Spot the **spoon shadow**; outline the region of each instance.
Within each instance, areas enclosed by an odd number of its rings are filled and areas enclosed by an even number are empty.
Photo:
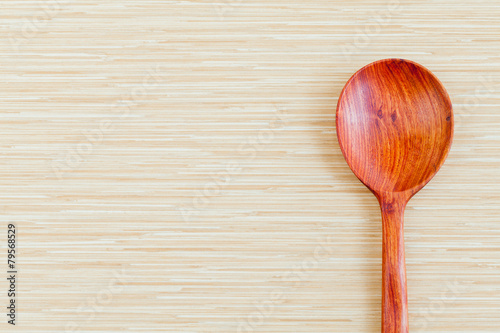
[[[363,300],[369,303],[362,315],[366,321],[365,325],[369,327],[369,332],[380,332],[381,310],[381,296],[382,276],[381,272],[382,236],[381,218],[379,205],[377,200],[373,195],[358,179],[351,170],[342,154],[336,133],[334,116],[328,126],[334,130],[333,134],[329,131],[318,138],[317,147],[321,147],[321,152],[330,174],[334,177],[331,181],[331,190],[337,193],[343,192],[349,197],[356,197],[348,207],[334,206],[338,216],[349,216],[358,222],[356,232],[361,238],[355,243],[364,245],[359,246],[359,252],[365,253],[364,258],[370,264],[359,268],[364,270],[362,284],[356,286],[357,293],[369,296]],[[344,222],[334,222],[335,227],[343,231],[348,230],[349,223]],[[345,273],[339,273],[343,278],[348,279]],[[339,255],[355,256],[345,252]],[[349,206],[357,207],[355,213]],[[340,94],[340,90],[333,93],[337,96]],[[365,243],[367,234],[370,240]],[[338,249],[344,248],[339,244]]]
[[[369,309],[365,317],[369,322],[370,332],[380,332],[381,309],[382,263],[381,255],[382,253],[382,226],[380,222],[381,218],[379,203],[373,194],[364,186],[354,174],[349,167],[340,150],[336,133],[332,138],[331,147],[328,148],[334,150],[331,163],[335,165],[334,171],[337,182],[349,185],[346,189],[338,188],[342,191],[356,196],[356,200],[352,205],[357,207],[356,216],[357,220],[365,222],[360,223],[361,229],[357,231],[370,237],[368,242],[361,241],[364,252],[374,254],[365,258],[368,260],[373,260],[373,264],[364,267],[366,274],[364,274],[363,285],[358,286],[359,289],[363,289],[363,294],[368,295]],[[350,211],[348,208],[343,208],[345,212]]]

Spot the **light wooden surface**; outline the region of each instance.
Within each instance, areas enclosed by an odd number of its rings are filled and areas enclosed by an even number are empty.
[[[94,1],[3,1],[0,5],[0,156],[2,262],[6,263],[7,223],[18,225],[18,320],[15,329],[1,319],[0,332],[43,332],[379,332],[381,292],[381,222],[377,200],[351,173],[341,154],[335,135],[334,116],[337,98],[345,82],[360,67],[375,60],[390,57],[409,58],[427,67],[439,77],[452,97],[456,118],[454,143],[447,162],[433,181],[409,203],[406,213],[406,248],[411,332],[500,332],[500,3],[496,1],[402,1],[394,6],[388,1],[253,1],[223,0],[219,2],[122,0]],[[0,304],[5,314],[7,283],[2,277]]]

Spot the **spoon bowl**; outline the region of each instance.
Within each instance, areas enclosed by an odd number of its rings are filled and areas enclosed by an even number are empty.
[[[441,82],[429,70],[418,64],[404,59],[386,59],[369,64],[355,73],[346,84],[339,98],[336,116],[336,123],[339,145],[348,164],[354,173],[376,196],[381,206],[383,229],[383,258],[382,333],[408,332],[408,321],[403,226],[404,209],[410,198],[427,184],[443,164],[451,147],[454,121],[451,101]]]

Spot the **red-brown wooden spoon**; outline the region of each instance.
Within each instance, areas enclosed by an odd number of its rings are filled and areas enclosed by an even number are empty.
[[[354,74],[346,84],[339,98],[336,116],[337,135],[342,152],[347,162],[354,173],[376,196],[380,204],[382,213],[383,235],[382,271],[383,275],[382,308],[382,333],[408,333],[408,320],[403,222],[404,209],[410,198],[421,189],[434,176],[445,160],[451,145],[453,133],[453,115],[451,101],[445,89],[438,79],[428,70],[422,66],[410,61],[398,59],[386,59],[369,64]]]

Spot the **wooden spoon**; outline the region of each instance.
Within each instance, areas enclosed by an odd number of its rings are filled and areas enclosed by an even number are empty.
[[[336,116],[337,135],[342,152],[353,173],[377,196],[382,212],[383,236],[383,258],[382,333],[408,332],[408,318],[404,245],[403,220],[405,206],[412,196],[425,186],[437,172],[445,160],[452,142],[453,130],[453,115],[451,101],[445,89],[438,79],[428,70],[422,66],[411,61],[399,59],[385,59],[367,65],[354,74],[346,84],[339,98]]]

